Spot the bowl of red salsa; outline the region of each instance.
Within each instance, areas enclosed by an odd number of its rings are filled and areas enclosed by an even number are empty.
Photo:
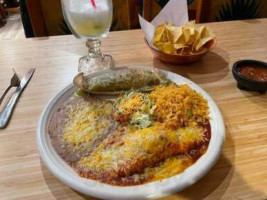
[[[266,93],[267,87],[267,63],[261,61],[253,60],[241,60],[235,63],[234,64],[232,70],[234,78],[237,80],[237,85],[239,89],[252,91],[256,91],[262,94]]]

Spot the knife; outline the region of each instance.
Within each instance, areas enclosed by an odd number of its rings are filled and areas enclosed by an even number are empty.
[[[0,128],[5,128],[8,123],[9,120],[13,110],[16,104],[16,103],[22,92],[30,80],[35,70],[35,68],[31,68],[27,73],[22,79],[19,86],[16,89],[14,93],[9,101],[7,105],[3,111],[0,115]]]

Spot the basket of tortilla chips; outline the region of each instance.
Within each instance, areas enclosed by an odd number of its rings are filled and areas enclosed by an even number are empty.
[[[157,26],[154,33],[153,44],[157,49],[154,48],[146,41],[148,45],[151,49],[155,57],[160,60],[169,63],[181,64],[186,63],[190,63],[195,62],[199,60],[209,51],[216,46],[216,40],[215,35],[210,28],[204,25],[196,25],[194,21],[191,21],[186,24],[178,27],[171,24],[161,24]]]

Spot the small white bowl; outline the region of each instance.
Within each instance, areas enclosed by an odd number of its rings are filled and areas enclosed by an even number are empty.
[[[52,113],[54,112],[56,108],[64,102],[75,92],[76,88],[73,84],[69,85],[56,95],[48,104],[41,115],[37,129],[37,144],[42,158],[45,164],[48,168],[57,178],[70,187],[84,194],[103,199],[114,199],[118,200],[123,199],[130,199],[134,200],[141,199],[149,199],[162,197],[180,191],[193,184],[206,174],[212,167],[220,156],[222,147],[224,142],[225,130],[223,119],[221,113],[213,100],[206,92],[193,82],[181,76],[167,71],[161,70],[167,77],[169,79],[178,84],[189,84],[191,88],[202,94],[204,98],[208,100],[210,111],[211,138],[207,152],[203,156],[198,159],[196,163],[188,168],[182,173],[166,179],[141,185],[123,187],[104,184],[93,180],[82,178],[66,163],[62,159],[56,152],[51,144],[50,138],[47,132],[47,126]],[[148,69],[152,69],[148,67],[135,67],[133,68]],[[108,73],[109,69],[100,73]],[[90,75],[95,77],[95,74]]]

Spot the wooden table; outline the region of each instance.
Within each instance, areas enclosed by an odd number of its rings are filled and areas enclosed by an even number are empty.
[[[141,30],[117,32],[110,33],[108,37],[103,40],[103,52],[113,54],[118,66],[125,65],[145,65],[169,70],[187,77],[199,84],[213,97],[223,114],[226,126],[226,140],[221,157],[211,171],[202,179],[194,185],[181,192],[165,198],[165,200],[190,199],[267,199],[267,96],[252,92],[241,91],[237,88],[231,72],[232,63],[241,59],[258,59],[267,62],[267,19],[260,20],[213,23],[209,24],[217,36],[218,44],[214,51],[208,53],[204,59],[197,63],[189,65],[179,66],[164,64],[154,59],[149,49],[145,44]],[[24,92],[16,108],[9,126],[5,129],[0,131],[0,199],[25,199],[29,200],[44,199],[93,199],[82,195],[69,188],[55,178],[47,169],[41,161],[35,142],[35,132],[39,116],[49,99],[55,95],[70,82],[77,71],[77,61],[86,51],[85,43],[71,36],[56,37],[10,41],[0,41],[0,92],[2,93],[7,86],[12,75],[12,66],[16,69],[18,73],[23,75],[29,67],[36,67],[36,71],[30,83]]]

